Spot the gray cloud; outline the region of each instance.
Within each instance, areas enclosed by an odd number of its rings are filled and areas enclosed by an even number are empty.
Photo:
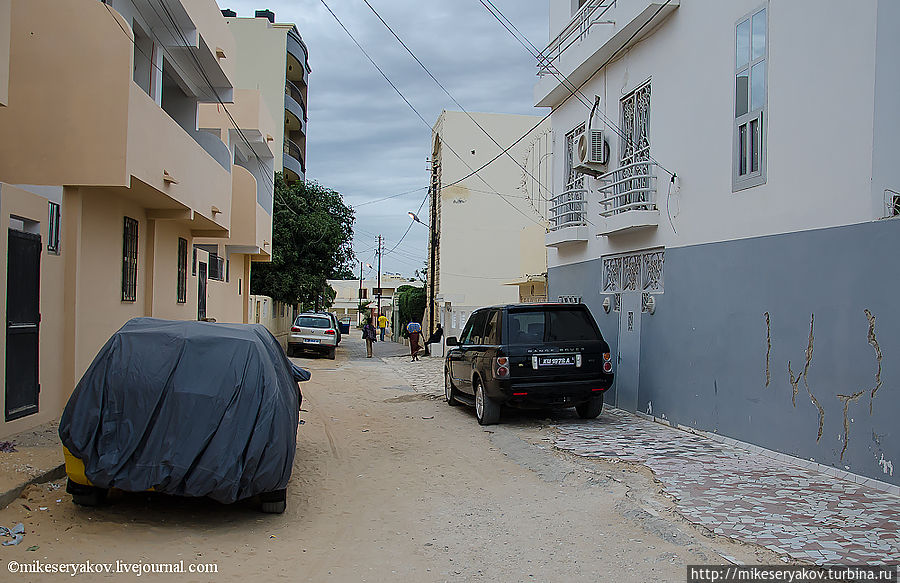
[[[295,22],[310,51],[309,132],[307,143],[307,178],[342,193],[347,203],[354,205],[427,186],[426,160],[430,153],[430,128],[443,109],[456,110],[457,106],[429,77],[360,0],[325,0],[338,17],[428,123],[424,124],[374,68],[318,0],[268,0],[265,6],[246,0],[219,0],[220,6],[236,10],[239,16],[252,16],[255,9],[268,8],[274,11],[278,22]],[[488,13],[478,0],[427,2],[408,0],[369,0],[387,22],[463,107],[470,111],[531,114],[544,113],[532,107],[532,91],[537,72],[532,56]],[[416,211],[426,194],[424,190],[357,208],[354,248],[364,261],[372,261],[375,234],[384,234],[387,250],[394,247],[409,227],[408,210]],[[540,49],[547,41],[547,3],[543,0],[494,0],[494,4]],[[414,223],[399,248],[383,258],[382,269],[410,275],[425,262],[428,229]]]

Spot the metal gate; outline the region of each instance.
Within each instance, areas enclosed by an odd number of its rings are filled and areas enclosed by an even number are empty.
[[[616,396],[616,407],[633,412],[637,410],[639,381],[640,347],[641,292],[626,292],[621,294],[621,308],[617,343]]]
[[[39,394],[39,331],[40,313],[39,308],[41,239],[39,235],[10,229],[8,240],[7,305],[5,400],[5,420],[9,421],[38,412]]]

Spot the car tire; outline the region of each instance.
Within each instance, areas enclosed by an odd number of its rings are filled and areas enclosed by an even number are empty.
[[[76,483],[69,479],[67,483],[66,491],[73,495],[73,501],[76,505],[88,507],[94,507],[98,506],[105,500],[108,490],[104,488],[95,487]]]
[[[603,404],[603,399],[602,395],[598,397],[592,397],[590,400],[575,407],[578,416],[583,419],[593,419],[599,416],[602,410]]]
[[[499,421],[500,415],[500,405],[495,401],[485,394],[482,383],[476,379],[475,384],[475,401],[476,417],[480,425],[488,425],[495,424]]]
[[[453,385],[448,369],[445,373],[445,377],[444,381],[445,385],[445,400],[449,406],[457,406],[461,404],[456,398],[457,390]]]
[[[336,357],[336,347],[331,347],[327,355],[329,359],[334,360]]]
[[[265,513],[279,514],[284,513],[286,506],[286,490],[283,489],[275,491],[260,494],[261,507],[261,511]]]

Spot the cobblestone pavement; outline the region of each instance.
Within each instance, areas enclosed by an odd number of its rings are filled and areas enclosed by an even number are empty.
[[[556,448],[587,457],[610,458],[647,465],[664,485],[667,492],[677,498],[679,511],[686,518],[718,534],[758,544],[796,559],[821,564],[846,563],[895,563],[900,561],[900,497],[853,482],[840,479],[685,431],[664,426],[617,409],[605,409],[600,418],[592,422],[568,423],[557,427]]]
[[[556,427],[555,447],[585,457],[607,458],[643,464],[651,469],[669,493],[677,499],[679,511],[685,518],[717,534],[757,544],[795,559],[820,564],[843,563],[879,563],[900,561],[900,497],[707,438],[637,417],[621,410],[606,408],[598,420],[587,422],[560,420]],[[425,357],[414,363],[405,356],[382,359],[402,376],[416,392],[443,395],[443,359],[435,357]]]
[[[443,357],[426,357],[420,356],[418,361],[412,362],[408,354],[400,357],[385,357],[381,359],[392,367],[403,378],[407,380],[409,385],[417,392],[439,395],[443,395],[444,390],[443,383]]]

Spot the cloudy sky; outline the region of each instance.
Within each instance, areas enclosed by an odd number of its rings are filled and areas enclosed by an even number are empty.
[[[428,178],[426,161],[430,153],[430,129],[443,109],[458,109],[361,0],[324,0],[336,15],[429,125],[425,125],[373,66],[319,0],[217,0],[221,8],[233,8],[241,17],[253,15],[255,10],[267,8],[275,12],[277,22],[294,22],[309,48],[312,73],[309,78],[309,132],[307,146],[307,178],[338,191],[356,212],[354,249],[362,260],[374,264],[375,235],[383,234],[388,252],[409,232],[396,249],[383,257],[382,270],[411,276],[425,264],[428,228],[410,222],[406,212],[417,210],[425,198]],[[532,105],[533,86],[537,79],[534,58],[500,24],[478,0],[368,0],[420,60],[467,111],[544,115]],[[548,41],[548,3],[544,0],[493,0],[494,5],[539,49]],[[414,192],[385,200],[380,199],[410,191]]]

